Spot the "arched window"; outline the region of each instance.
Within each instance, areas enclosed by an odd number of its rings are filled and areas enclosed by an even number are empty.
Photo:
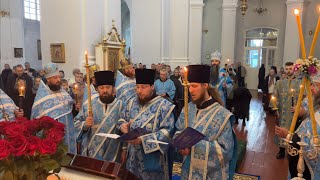
[[[24,0],[24,17],[27,19],[36,20],[40,21],[40,0]]]
[[[268,67],[272,66],[274,61],[275,55],[276,49],[277,51],[278,35],[278,30],[270,28],[255,28],[246,31],[245,48],[245,62],[249,68],[258,68],[262,65],[260,64],[264,64]]]

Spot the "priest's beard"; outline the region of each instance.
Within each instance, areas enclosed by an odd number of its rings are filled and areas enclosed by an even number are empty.
[[[61,84],[57,85],[49,85],[48,83],[48,88],[49,86],[50,90],[55,92],[60,90],[61,88]]]
[[[109,104],[113,102],[115,98],[114,96],[106,93],[105,93],[101,96],[99,96],[100,101],[106,104]]]
[[[141,105],[144,105],[151,100],[156,97],[156,95],[155,91],[151,91],[153,92],[150,94],[151,95],[147,97],[141,98],[138,96],[137,95],[138,99],[138,103]]]
[[[220,66],[218,65],[213,65],[212,68],[211,76],[212,78],[212,82],[213,84],[217,84],[219,79],[219,72]]]

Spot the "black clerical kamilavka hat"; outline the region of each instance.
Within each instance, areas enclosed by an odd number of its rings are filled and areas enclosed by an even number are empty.
[[[114,78],[114,72],[110,71],[97,71],[99,72],[95,72],[94,75],[96,80],[97,86],[104,85],[110,85],[114,86],[115,81]]]
[[[206,65],[190,65],[188,66],[187,67],[188,76],[188,80],[189,82],[204,83],[210,83],[210,66]]]
[[[151,69],[135,69],[136,83],[137,84],[154,84],[155,78],[155,70]]]

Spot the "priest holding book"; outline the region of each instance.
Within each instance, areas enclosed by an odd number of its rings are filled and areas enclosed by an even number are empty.
[[[188,121],[185,121],[185,113],[184,108],[176,124],[177,131],[174,138],[176,138],[183,134],[186,127],[193,128],[196,132],[194,136],[201,133],[206,137],[194,145],[183,149],[179,149],[180,154],[184,155],[184,162],[182,166],[181,179],[220,179],[222,180],[233,179],[233,173],[235,168],[235,164],[232,160],[236,161],[235,155],[236,139],[232,129],[232,124],[234,120],[234,115],[222,106],[222,102],[218,93],[217,90],[210,86],[210,67],[206,65],[191,65],[187,67],[188,71],[188,80],[190,84],[189,90],[191,97],[191,101],[188,105]]]
[[[82,128],[77,139],[77,143],[81,143],[81,154],[87,156],[101,160],[105,160],[115,162],[120,162],[121,149],[121,145],[118,140],[96,135],[99,133],[118,134],[118,130],[116,127],[117,122],[120,118],[121,112],[125,106],[122,101],[115,98],[113,94],[114,88],[114,72],[110,71],[97,71],[95,75],[97,90],[99,97],[92,100],[93,113],[93,117],[88,116],[88,100],[84,102],[81,109],[79,113],[75,118],[76,126]]]
[[[126,168],[141,179],[143,180],[147,179],[158,180],[169,179],[169,175],[167,161],[167,151],[169,146],[169,142],[173,134],[174,124],[174,116],[172,112],[174,108],[173,104],[160,96],[157,96],[154,87],[155,71],[150,69],[135,69],[136,79],[136,96],[129,101],[123,115],[124,118],[119,120],[118,125],[121,132],[125,134],[139,127],[148,131],[148,133],[128,142],[128,156],[126,166]]]

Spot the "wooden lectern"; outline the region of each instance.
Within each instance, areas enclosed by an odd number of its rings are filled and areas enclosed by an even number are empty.
[[[99,180],[112,179],[131,180],[138,180],[138,178],[130,172],[128,170],[124,169],[121,168],[121,164],[118,163],[99,160],[88,157],[77,155],[72,154],[68,153],[67,155],[71,157],[73,159],[72,160],[68,166],[63,167],[61,171],[58,175],[63,179],[88,180],[91,179]]]

